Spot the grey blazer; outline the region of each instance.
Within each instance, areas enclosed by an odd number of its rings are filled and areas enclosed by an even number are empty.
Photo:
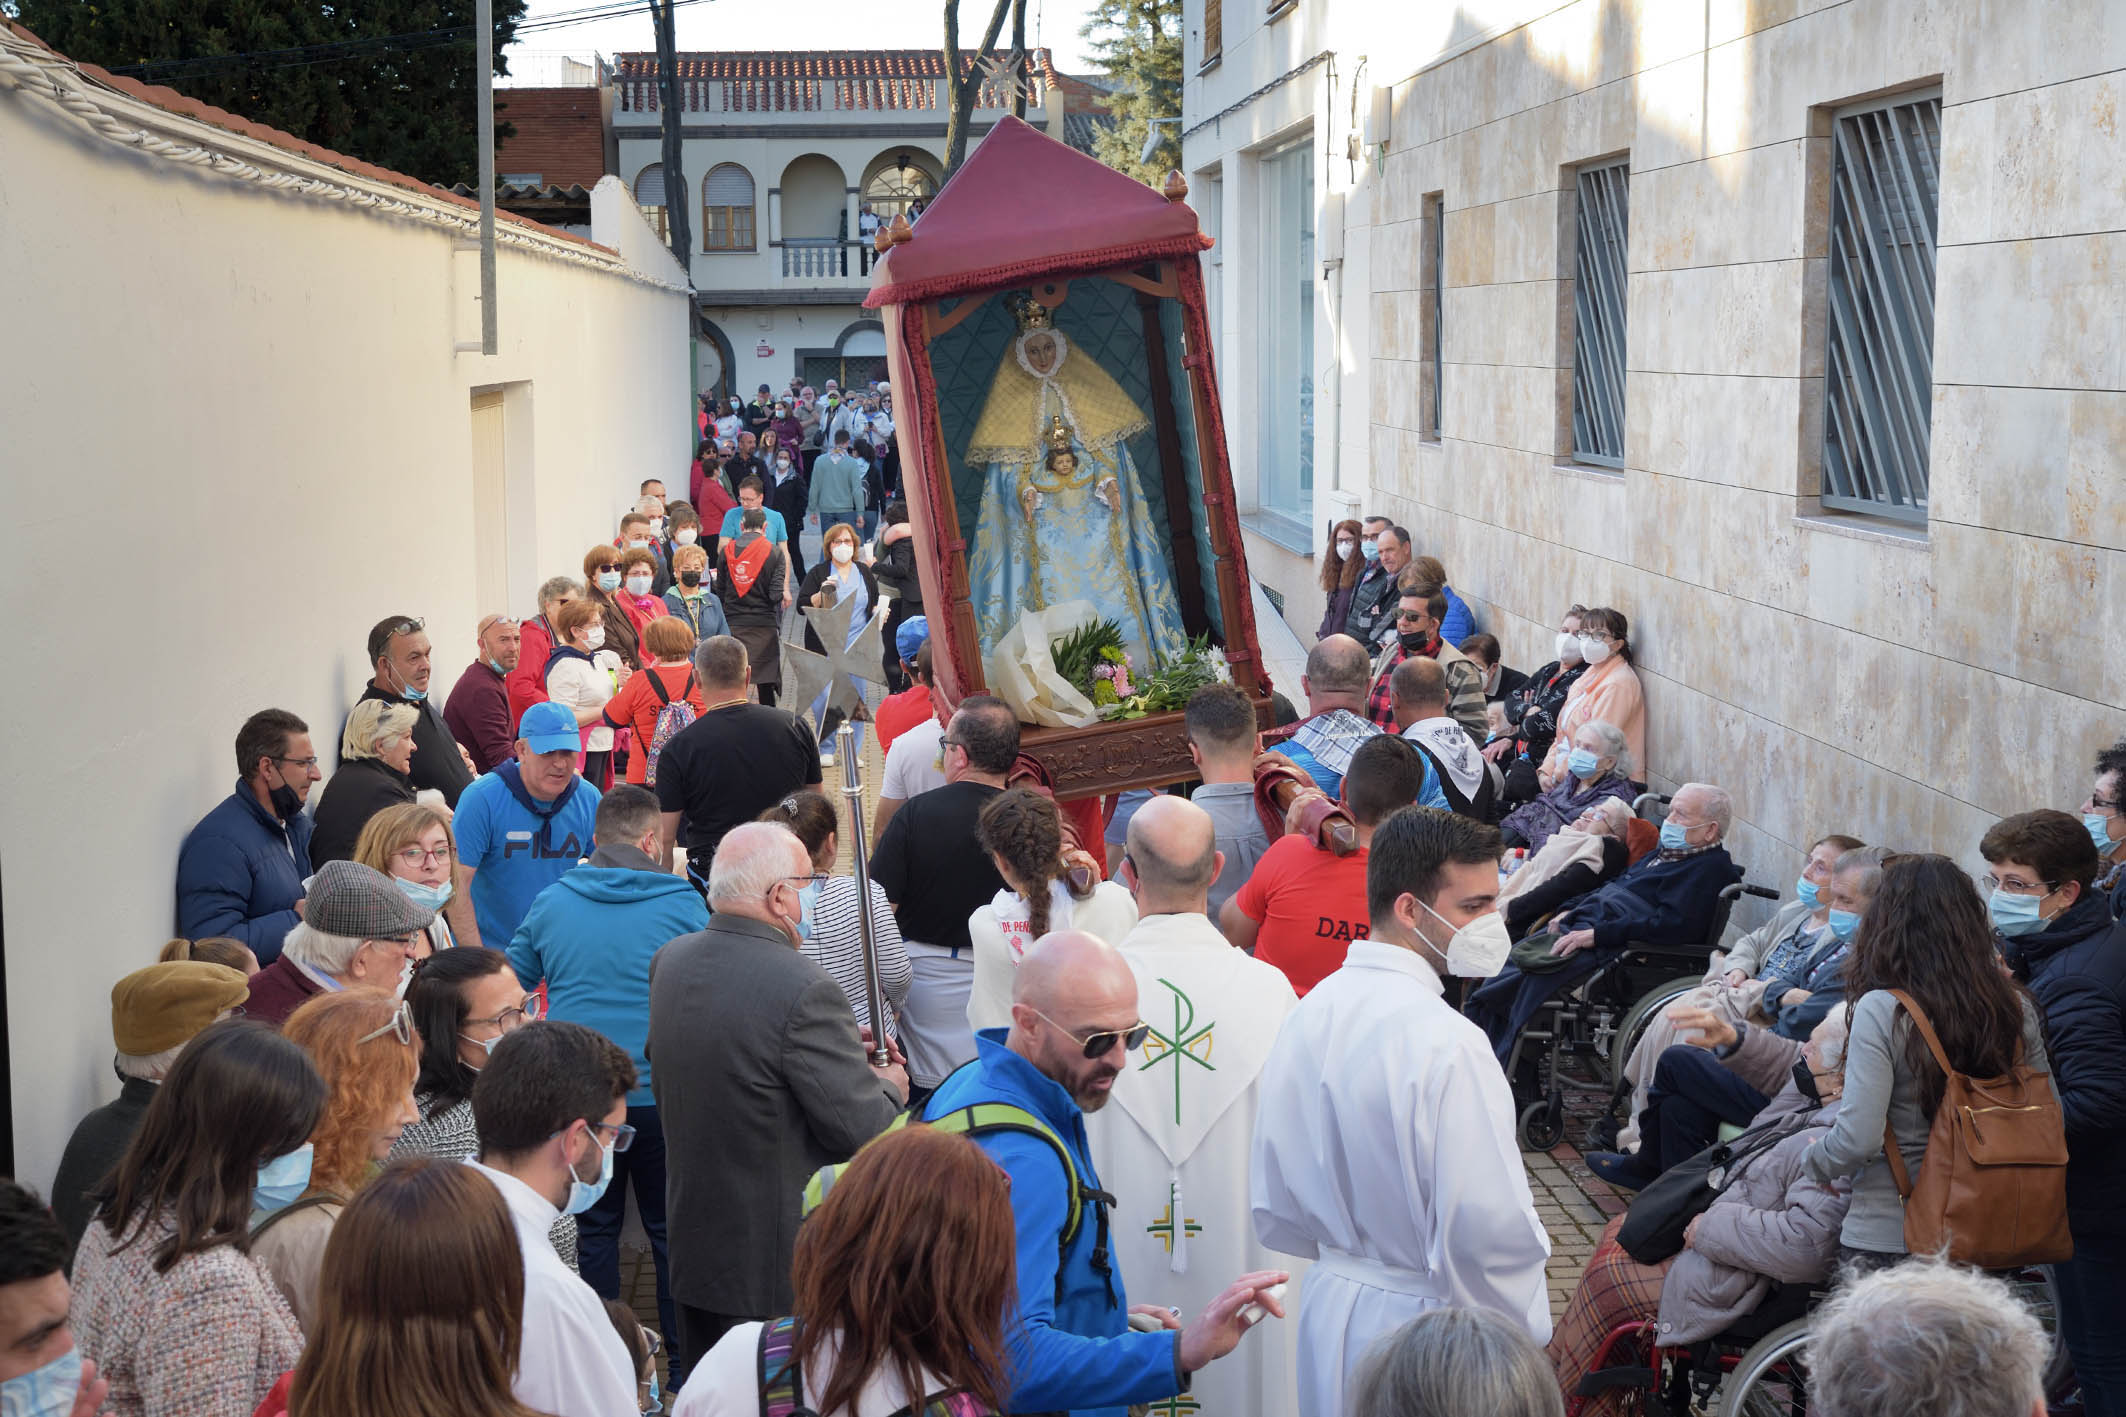
[[[746,917],[720,915],[704,931],[671,940],[651,962],[648,1050],[666,1150],[671,1294],[680,1303],[728,1317],[767,1318],[789,1313],[793,1302],[790,1270],[804,1187],[818,1167],[845,1160],[893,1119],[903,1107],[898,1090],[870,1070],[846,996],[830,976],[799,953],[779,928]]]

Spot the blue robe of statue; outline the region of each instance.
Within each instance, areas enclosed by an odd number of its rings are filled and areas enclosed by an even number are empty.
[[[1172,570],[1152,521],[1140,471],[1129,454],[1127,440],[1148,428],[1147,418],[1094,360],[1071,349],[1061,332],[1038,327],[1022,333],[1001,365],[968,448],[968,461],[985,466],[985,483],[969,556],[970,595],[985,658],[1026,611],[1083,599],[1118,624],[1139,678],[1187,646]]]

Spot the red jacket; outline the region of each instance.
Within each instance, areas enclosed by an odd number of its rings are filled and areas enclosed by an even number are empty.
[[[542,614],[521,624],[521,646],[519,666],[506,677],[510,730],[513,742],[524,712],[531,706],[548,700],[544,675],[545,666],[554,645],[554,637]]]

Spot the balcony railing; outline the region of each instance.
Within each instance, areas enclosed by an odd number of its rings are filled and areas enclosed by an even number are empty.
[[[941,81],[935,78],[897,77],[806,78],[681,79],[677,86],[683,112],[713,114],[804,114],[906,112],[943,113],[948,95]],[[652,114],[658,110],[658,85],[654,76],[630,75],[615,84],[621,114]],[[977,98],[977,112],[1010,109],[1012,93],[1007,83],[984,82]],[[1046,80],[1034,76],[1029,95],[1029,106],[1046,107]]]
[[[875,255],[874,249],[869,243],[830,238],[786,238],[779,243],[782,254],[782,275],[787,279],[868,277]]]

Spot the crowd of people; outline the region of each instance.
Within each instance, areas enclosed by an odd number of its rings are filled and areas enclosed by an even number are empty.
[[[117,1098],[82,1119],[44,1196],[0,1182],[0,1389],[8,1415],[541,1414],[939,1413],[1554,1414],[1611,1400],[1584,1385],[1610,1333],[1637,1322],[1682,1348],[1809,1290],[1831,1290],[1812,1353],[1813,1411],[2040,1413],[2047,1337],[1984,1268],[2053,1263],[2058,1325],[2090,1414],[2126,1413],[2126,1232],[2110,1197],[2126,1170],[2126,742],[2103,749],[2078,815],[2041,807],[2004,817],[1977,844],[1986,879],[1846,821],[1811,845],[1790,901],[1717,952],[1632,1051],[1615,1144],[1587,1164],[1636,1202],[1608,1228],[1564,1316],[1553,1325],[1546,1235],[1514,1134],[1530,1023],[1643,950],[1709,948],[1746,864],[1730,851],[1735,791],[1694,781],[1646,813],[1645,700],[1623,611],[1574,603],[1559,619],[1554,661],[1521,673],[1409,532],[1381,516],[1334,526],[1322,565],[1325,616],[1293,707],[1217,682],[1193,693],[1180,719],[1196,778],[1085,809],[1057,802],[1001,699],[940,693],[904,507],[894,502],[888,397],[829,388],[712,407],[689,503],[648,479],[612,538],[539,587],[535,617],[487,614],[445,703],[430,695],[434,648],[418,615],[378,621],[329,776],[306,721],[268,707],[236,729],[237,783],[182,841],[173,941],[111,989]],[[871,721],[885,761],[866,880],[835,870],[856,823],[823,783],[836,717],[827,704],[778,703],[779,660],[801,605],[891,615]],[[2015,1099],[2017,1216],[1976,1219],[1935,1182],[1974,1146],[1952,1115],[1983,1089]],[[655,1328],[621,1304],[621,1238],[635,1218],[655,1269]],[[1717,1147],[1735,1160],[1664,1228],[1648,1219]]]

